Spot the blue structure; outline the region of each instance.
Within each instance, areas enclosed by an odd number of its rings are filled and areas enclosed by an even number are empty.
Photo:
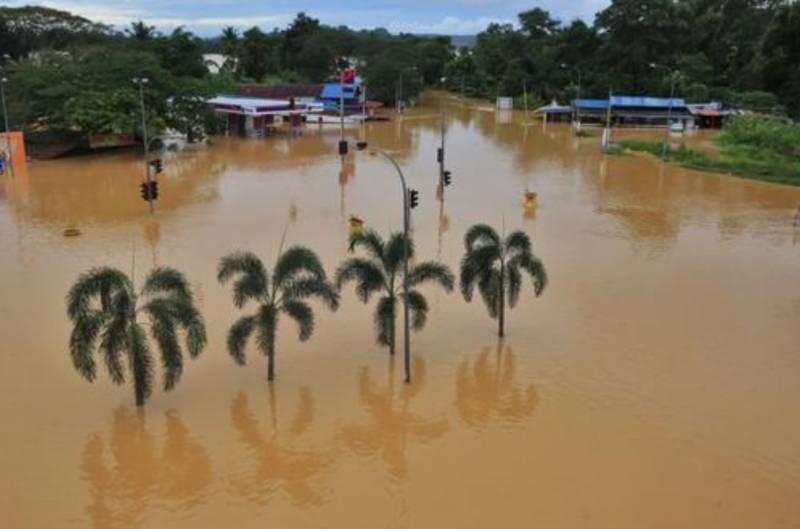
[[[624,126],[667,126],[678,124],[690,128],[694,126],[695,118],[690,112],[684,99],[678,98],[664,98],[640,96],[612,96],[607,99],[579,99],[573,101],[573,106],[576,110],[576,114],[579,120],[590,122],[595,121],[604,122],[610,119],[611,125]]]
[[[322,86],[318,99],[323,104],[323,108],[327,111],[338,112],[343,94],[344,100],[345,113],[356,112],[360,112],[362,104],[360,85],[353,84],[327,83]]]

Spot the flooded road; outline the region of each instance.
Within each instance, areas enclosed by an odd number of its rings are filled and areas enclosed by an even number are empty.
[[[226,330],[238,315],[227,288],[215,281],[218,258],[236,248],[254,251],[271,267],[285,229],[288,244],[306,244],[319,253],[330,275],[347,254],[348,218],[354,214],[382,233],[402,228],[399,184],[387,161],[360,152],[343,167],[336,153],[337,131],[308,128],[302,137],[259,140],[220,139],[209,149],[167,158],[153,217],[138,194],[142,163],[130,152],[34,163],[14,179],[3,177],[0,198],[0,416],[2,427],[0,525],[9,529],[54,527],[143,528],[289,527],[293,528],[394,527],[780,528],[800,525],[800,238],[791,225],[800,189],[670,167],[644,157],[605,157],[596,137],[574,138],[568,125],[527,124],[523,114],[502,115],[452,102],[447,106],[447,163],[454,180],[440,204],[436,197],[440,105],[422,106],[400,119],[348,130],[349,135],[393,151],[421,198],[412,223],[418,256],[458,267],[466,228],[477,221],[526,231],[549,272],[550,284],[539,299],[526,281],[519,305],[507,314],[507,337],[501,342],[483,305],[425,287],[431,309],[426,328],[413,336],[415,383],[402,384],[402,358],[392,359],[374,340],[372,310],[347,289],[337,314],[319,308],[313,338],[300,343],[293,321],[278,324],[277,382],[267,385],[265,360],[250,346],[247,366],[238,367],[225,351]],[[70,364],[64,296],[75,277],[90,266],[109,265],[129,271],[134,257],[139,281],[151,265],[170,265],[187,273],[208,326],[208,346],[198,360],[187,361],[181,382],[170,394],[157,389],[142,411],[135,408],[131,386],[113,386],[102,369],[93,385],[84,381]],[[524,191],[538,192],[538,208],[523,208]],[[78,238],[61,235],[71,225],[82,230]]]

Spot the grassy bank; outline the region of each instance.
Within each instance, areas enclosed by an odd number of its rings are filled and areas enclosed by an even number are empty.
[[[632,151],[645,152],[660,158],[665,151],[666,160],[691,169],[735,174],[747,178],[800,186],[800,126],[788,124],[777,120],[748,117],[732,119],[715,141],[719,147],[719,154],[711,155],[698,152],[682,145],[676,150],[667,145],[665,150],[663,142],[630,139],[618,141],[622,151]]]

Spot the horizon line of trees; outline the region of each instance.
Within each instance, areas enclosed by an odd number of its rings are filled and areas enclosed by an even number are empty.
[[[399,302],[408,303],[414,331],[424,328],[430,306],[418,287],[426,283],[439,284],[447,293],[454,289],[455,277],[447,265],[431,261],[413,263],[408,274],[409,297],[404,299],[402,274],[405,245],[409,246],[409,258],[413,257],[413,243],[400,233],[392,233],[386,241],[374,230],[351,233],[349,252],[362,254],[348,258],[337,267],[334,281],[330,281],[317,254],[305,246],[293,246],[280,252],[270,274],[259,257],[248,251],[231,252],[220,260],[216,274],[220,284],[231,283],[235,308],[240,309],[254,305],[257,310],[236,320],[228,330],[227,351],[237,365],[245,365],[247,344],[251,339],[267,362],[267,381],[274,381],[278,321],[283,315],[295,321],[301,342],[313,335],[315,316],[308,300],[319,299],[332,311],[338,310],[340,294],[345,285],[353,282],[358,300],[366,304],[374,294],[380,297],[373,317],[377,343],[395,354],[395,328]],[[97,377],[98,365],[94,355],[99,354],[113,384],[120,385],[129,377],[133,385],[136,406],[142,406],[153,391],[157,359],[162,366],[164,391],[172,390],[182,376],[184,348],[193,359],[199,356],[207,342],[204,320],[195,303],[191,286],[183,274],[173,268],[159,267],[151,270],[138,290],[134,278],[115,268],[98,267],[81,274],[66,295],[66,308],[72,327],[68,346],[74,368],[90,383]],[[530,238],[522,230],[501,236],[487,224],[475,224],[464,237],[465,253],[461,262],[459,286],[465,301],[470,302],[477,288],[491,318],[498,320],[498,337],[505,335],[505,311],[518,303],[524,275],[531,276],[536,297],[542,294],[548,279],[543,263],[533,254]]]
[[[800,2],[794,0],[612,0],[608,7],[598,12],[592,25],[578,19],[565,23],[553,17],[547,10],[535,8],[519,13],[517,27],[510,24],[492,24],[478,35],[473,49],[464,49],[447,66],[443,75],[448,89],[482,97],[522,95],[526,87],[529,94],[545,101],[555,98],[564,101],[578,96],[578,78],[582,97],[607,97],[610,91],[619,94],[668,96],[674,79],[677,95],[693,102],[717,100],[758,111],[800,116]]]

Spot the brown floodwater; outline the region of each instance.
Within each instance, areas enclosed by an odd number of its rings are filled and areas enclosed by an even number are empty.
[[[478,221],[527,232],[550,274],[550,285],[539,299],[526,282],[520,304],[509,313],[506,339],[501,341],[482,304],[426,288],[431,310],[426,328],[413,336],[414,384],[403,385],[401,357],[393,359],[374,342],[372,312],[348,289],[336,314],[316,306],[317,326],[310,342],[300,342],[293,322],[280,322],[276,382],[268,386],[264,359],[251,346],[246,367],[238,367],[225,352],[225,332],[237,315],[229,291],[214,279],[218,258],[233,249],[251,249],[271,265],[285,229],[288,244],[307,244],[320,254],[330,274],[347,254],[348,217],[355,214],[381,233],[401,228],[400,187],[386,160],[360,152],[343,167],[336,153],[337,129],[308,128],[302,137],[257,140],[219,139],[209,149],[168,157],[153,217],[138,194],[142,167],[134,152],[33,162],[13,179],[4,175],[0,189],[0,396],[0,526],[4,528],[207,528],[228,527],[355,528],[534,527],[562,528],[775,528],[800,527],[800,237],[792,225],[800,189],[680,169],[641,156],[607,157],[599,150],[599,137],[574,138],[568,125],[529,123],[521,113],[501,114],[450,99],[445,107],[448,130],[447,163],[454,180],[440,203],[436,197],[440,102],[431,100],[400,119],[347,130],[349,135],[393,151],[422,199],[412,218],[418,255],[458,267],[466,227]],[[72,368],[67,349],[69,328],[62,299],[74,278],[90,266],[111,265],[130,271],[133,255],[139,280],[151,265],[170,265],[187,272],[208,324],[209,345],[198,360],[187,361],[180,384],[170,394],[157,390],[142,411],[135,408],[131,386],[113,386],[103,372],[90,385]],[[538,208],[524,208],[524,191],[538,192]],[[82,230],[79,237],[62,236],[70,225]]]

